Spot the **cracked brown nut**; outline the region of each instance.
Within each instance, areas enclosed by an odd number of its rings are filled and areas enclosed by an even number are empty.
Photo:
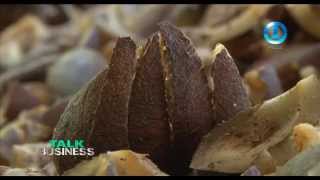
[[[228,120],[233,117],[237,113],[246,110],[250,107],[250,102],[241,77],[237,68],[237,67],[228,51],[222,44],[218,44],[215,48],[212,54],[212,63],[210,69],[213,82],[212,87],[213,97],[212,101],[213,105],[214,118],[216,123],[220,123]]]
[[[193,154],[202,138],[217,123],[228,120],[238,112],[247,109],[250,103],[246,93],[238,70],[233,60],[225,48],[221,45],[216,48],[208,64],[201,60],[191,42],[180,30],[168,23],[161,23],[159,32],[153,35],[143,48],[136,48],[134,42],[128,38],[119,38],[112,54],[110,69],[106,69],[100,73],[76,94],[69,102],[56,127],[53,139],[68,139],[83,138],[88,147],[94,147],[96,155],[108,151],[128,149],[141,153],[150,155],[150,159],[158,165],[160,169],[170,174],[177,175],[187,174],[190,170],[189,165]],[[54,161],[58,171],[61,174],[89,157],[54,156]],[[210,77],[213,82],[210,86]]]

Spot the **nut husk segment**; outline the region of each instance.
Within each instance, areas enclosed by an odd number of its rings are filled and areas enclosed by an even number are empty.
[[[170,143],[170,131],[165,96],[164,77],[163,70],[160,59],[161,58],[159,37],[155,34],[147,43],[143,55],[138,61],[139,64],[137,68],[135,79],[133,83],[129,106],[129,119],[128,124],[130,148],[140,153],[146,153],[150,154],[152,160],[159,165],[161,169],[167,169],[168,165],[168,159]]]
[[[162,62],[165,68],[166,84],[166,93],[168,105],[169,118],[172,124],[174,140],[173,145],[173,159],[172,166],[179,166],[178,174],[186,171],[191,159],[192,155],[200,141],[201,137],[209,131],[213,124],[213,115],[211,105],[209,88],[205,74],[201,66],[201,61],[191,43],[182,32],[173,26],[167,23],[161,23],[160,27],[162,58]]]
[[[218,44],[213,52],[213,61],[211,67],[211,75],[213,79],[213,110],[215,117],[215,122],[218,123],[229,120],[231,118],[237,113],[248,109],[250,105],[249,98],[243,85],[242,79],[240,75],[236,65],[228,52],[222,44]]]
[[[119,38],[113,52],[109,71],[106,69],[97,75],[96,78],[89,82],[86,87],[82,88],[75,96],[68,105],[65,111],[62,115],[58,123],[54,133],[53,139],[84,139],[86,147],[93,147],[96,155],[108,150],[129,149],[128,135],[128,107],[132,84],[135,73],[136,63],[136,46],[130,38]],[[55,156],[54,159],[58,172],[61,173],[66,170],[71,168],[80,161],[83,157],[68,156],[62,157]]]

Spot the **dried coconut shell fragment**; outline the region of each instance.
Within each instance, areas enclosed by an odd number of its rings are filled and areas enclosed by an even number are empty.
[[[101,72],[76,94],[70,101],[55,129],[53,139],[83,139],[87,147],[93,147],[96,154],[102,153],[108,150],[116,150],[129,148],[128,131],[128,114],[129,98],[131,93],[131,89],[135,73],[136,63],[136,46],[130,38],[119,38],[118,40],[111,59],[110,70],[106,69]],[[86,157],[63,156],[65,157],[54,156],[54,161],[59,173],[71,168]]]
[[[306,122],[313,124],[319,123],[319,112],[318,108],[320,104],[320,97],[319,93],[320,87],[320,81],[318,76],[312,75],[305,79],[300,81],[295,87],[283,94],[254,107],[247,111],[238,114],[231,120],[219,126],[214,127],[208,135],[204,137],[195,154],[191,166],[194,169],[233,173],[242,172],[252,165],[253,161],[264,151],[277,144],[287,138],[295,125],[299,123]]]
[[[162,52],[162,62],[164,66],[164,70],[166,79],[166,94],[168,105],[169,118],[172,124],[173,134],[174,139],[173,146],[173,161],[172,165],[179,169],[180,173],[185,172],[187,167],[196,148],[200,141],[201,137],[209,131],[213,124],[213,120],[209,88],[204,71],[201,67],[201,61],[189,39],[180,31],[175,27],[167,23],[161,23],[160,26],[161,48]]]

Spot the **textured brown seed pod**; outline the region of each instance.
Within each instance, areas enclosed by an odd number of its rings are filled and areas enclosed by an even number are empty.
[[[149,153],[153,161],[162,169],[166,171],[168,170],[168,159],[170,144],[170,132],[165,95],[164,74],[160,59],[161,57],[159,36],[156,34],[148,41],[144,49],[144,52],[138,61],[138,65],[136,75],[133,84],[129,107],[129,120],[128,124],[130,148],[140,153]]]
[[[160,27],[162,58],[166,79],[166,93],[168,104],[169,118],[172,124],[174,140],[173,146],[173,160],[172,164],[180,168],[177,173],[185,173],[194,152],[202,136],[208,133],[213,124],[213,116],[210,99],[209,92],[210,91],[204,71],[201,67],[201,60],[198,56],[193,46],[190,41],[183,33],[173,26],[167,23],[162,23]]]
[[[189,171],[189,163],[202,137],[217,123],[227,119],[249,106],[249,101],[236,66],[225,48],[218,48],[213,52],[210,64],[203,64],[191,42],[182,32],[172,25],[165,23],[161,23],[159,32],[155,34],[149,39],[144,48],[137,49],[131,40],[124,38],[118,40],[112,55],[110,69],[106,69],[95,77],[87,86],[82,88],[70,101],[55,129],[53,139],[73,139],[77,138],[84,139],[87,147],[94,147],[96,155],[112,150],[130,149],[139,153],[149,154],[151,159],[163,170],[167,173],[175,175],[186,175]],[[53,159],[60,174],[74,166],[86,157],[57,156]],[[231,89],[227,85],[223,81],[230,83]],[[218,96],[226,96],[230,98],[218,98]],[[211,77],[212,85],[208,85]],[[136,50],[138,55],[136,63]]]
[[[128,111],[129,99],[136,66],[136,47],[133,41],[129,38],[120,38],[118,40],[111,59],[110,70],[106,69],[100,73],[84,88],[78,92],[70,102],[57,125],[53,138],[56,139],[84,139],[87,146],[94,147],[95,155],[109,150],[125,149],[129,148],[128,135]],[[54,159],[58,172],[61,173],[65,170],[70,169],[80,161],[82,157],[63,157],[55,156]]]
[[[236,65],[227,50],[222,44],[218,44],[215,48],[212,54],[212,63],[209,71],[213,81],[211,88],[213,92],[213,97],[212,99],[215,122],[218,123],[229,120],[229,119],[239,112],[246,110],[250,107],[250,103],[249,98],[243,84],[243,82]]]

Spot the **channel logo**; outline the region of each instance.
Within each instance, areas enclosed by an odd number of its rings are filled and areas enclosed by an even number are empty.
[[[281,22],[279,21],[272,21],[265,25],[263,32],[263,36],[266,42],[273,45],[279,45],[285,42],[287,38],[288,34],[286,26]]]
[[[41,153],[46,156],[54,156],[52,155],[59,156],[94,156],[95,153],[93,148],[87,147],[85,147],[84,140],[80,139],[72,140],[61,140],[53,139],[49,141],[49,147],[46,147],[41,150]]]

